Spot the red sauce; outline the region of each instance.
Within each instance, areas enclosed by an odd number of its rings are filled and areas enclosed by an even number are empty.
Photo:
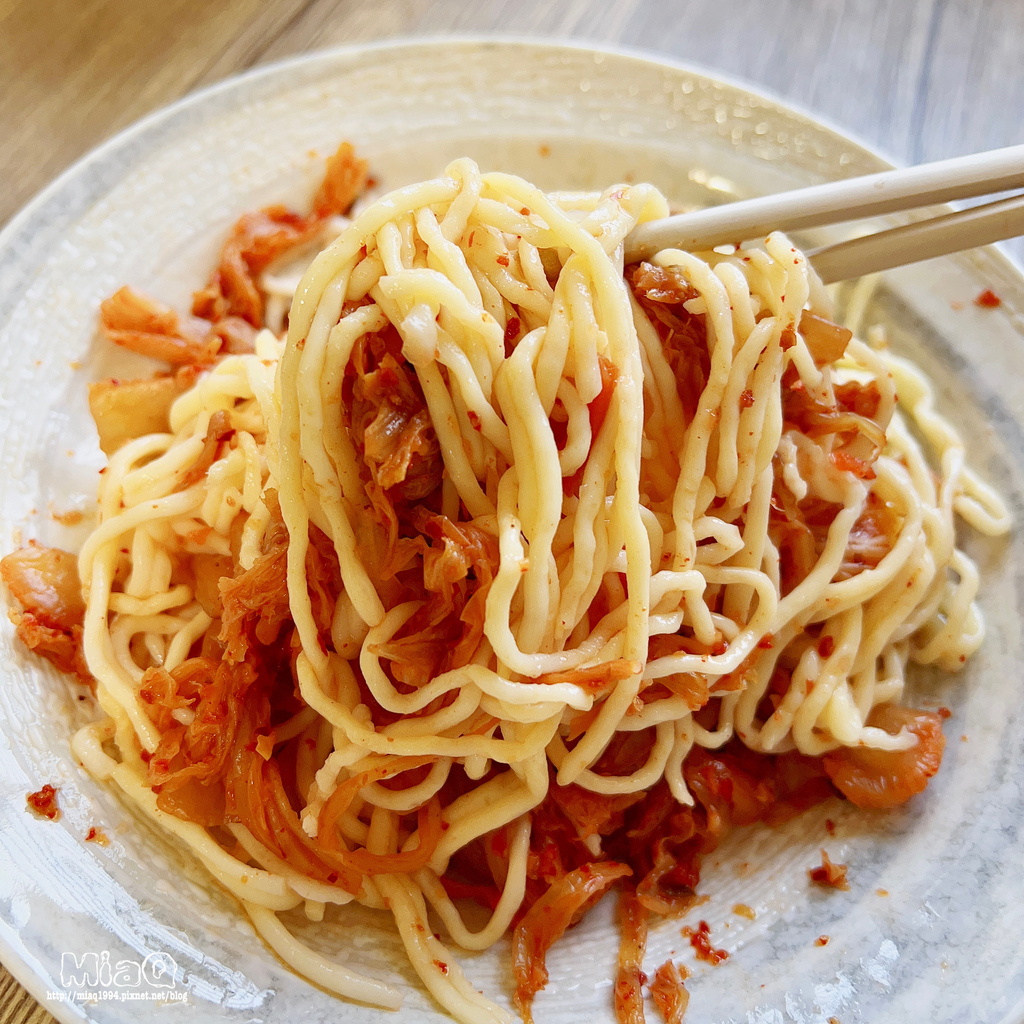
[[[40,818],[44,818],[54,821],[59,820],[61,813],[56,801],[57,791],[51,784],[46,784],[39,791],[27,794],[26,801],[29,810]]]
[[[520,329],[520,322],[519,318],[513,316],[508,318],[504,334],[505,349],[507,358],[511,354],[513,344],[518,337]]]
[[[976,296],[973,301],[976,306],[983,308],[998,308],[1001,304],[1001,299],[990,289],[986,289]]]
[[[710,940],[710,925],[702,919],[695,930],[688,926],[684,927],[681,931],[683,936],[689,938],[690,942],[696,953],[697,958],[713,965],[717,965],[728,959],[729,953],[723,949],[716,949],[712,947]]]

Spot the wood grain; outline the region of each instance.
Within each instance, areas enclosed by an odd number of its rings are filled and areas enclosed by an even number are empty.
[[[703,0],[477,0],[127,0],[0,0],[0,225],[71,162],[128,123],[194,89],[260,63],[320,48],[404,35],[499,32],[582,39],[646,49],[744,79],[815,112],[902,161],[930,159],[1024,141],[1024,80],[1019,59],[1024,47],[1024,7],[1019,0]],[[0,1024],[42,1024],[53,1019],[0,967]]]
[[[0,160],[6,187],[0,195],[0,224],[73,160],[124,125],[195,88],[257,64],[314,49],[400,35],[489,31],[582,38],[649,49],[741,77],[821,114],[901,161],[929,159],[1021,141],[1024,79],[1019,70],[1020,45],[1024,36],[1024,9],[1018,0],[774,0],[573,0],[555,5],[543,0],[363,0],[148,0],[5,0],[0,6]]]

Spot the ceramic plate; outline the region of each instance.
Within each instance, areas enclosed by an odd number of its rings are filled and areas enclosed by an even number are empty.
[[[625,53],[535,42],[461,40],[392,44],[329,52],[269,67],[195,95],[147,119],[98,149],[38,197],[0,237],[0,551],[29,538],[69,546],[81,541],[53,515],[91,508],[100,456],[84,398],[88,380],[131,369],[96,333],[96,310],[101,299],[126,282],[182,307],[204,278],[230,225],[241,212],[272,202],[308,203],[327,153],[351,139],[385,189],[435,174],[459,154],[527,176],[546,188],[597,188],[616,181],[652,180],[678,203],[705,203],[881,169],[881,158],[811,117],[704,72]],[[1000,542],[963,539],[984,572],[983,606],[990,632],[982,650],[957,678],[916,677],[931,701],[952,707],[945,763],[925,795],[895,814],[865,814],[834,799],[781,830],[750,829],[734,836],[705,866],[701,889],[710,899],[696,911],[731,957],[718,968],[696,962],[676,920],[653,928],[647,962],[651,969],[671,955],[693,969],[689,1022],[1012,1022],[1024,1000],[1024,763],[1020,621],[1024,552],[1019,532]],[[0,632],[0,958],[62,1020],[128,1021],[145,1008],[169,1021],[438,1021],[444,1019],[415,978],[387,921],[365,912],[303,929],[306,938],[378,977],[397,977],[407,996],[395,1016],[339,1001],[287,970],[259,941],[235,902],[204,877],[177,848],[84,774],[69,752],[69,736],[94,711],[73,686],[17,647],[6,622]],[[1020,517],[1024,460],[1024,281],[1000,254],[985,251],[890,273],[869,309],[869,319],[886,324],[895,347],[921,361],[936,382],[940,404],[967,437],[976,468],[1001,488]],[[538,1024],[609,1021],[617,934],[607,901],[549,955],[551,982],[534,1004]],[[508,946],[462,957],[476,987],[509,1002]],[[806,880],[822,846],[850,868],[850,892],[820,891]],[[26,814],[25,795],[47,782],[59,785],[63,819],[53,824]],[[101,976],[91,1002],[76,1001],[71,957],[88,972],[90,953]],[[987,287],[1003,298],[1000,310],[980,310],[970,300]],[[105,849],[83,840],[94,824],[112,839]],[[754,909],[753,921],[732,912],[738,902]],[[134,985],[132,962],[148,972]]]

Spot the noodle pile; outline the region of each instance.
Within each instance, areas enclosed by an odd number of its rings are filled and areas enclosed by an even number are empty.
[[[283,302],[296,284],[279,265],[336,228],[366,174],[347,153],[342,197],[323,189],[310,219],[267,210],[236,231],[189,320],[123,291],[104,312],[106,329],[165,339],[186,369],[159,379],[170,409],[164,429],[125,430],[100,481],[99,522],[77,559],[86,601],[80,626],[33,596],[27,555],[3,573],[23,608],[21,633],[80,639],[104,717],[75,737],[75,751],[93,776],[110,780],[177,837],[241,900],[260,935],[293,968],[336,994],[384,1007],[399,1006],[399,990],[313,952],[277,916],[299,905],[315,921],[334,903],[388,908],[425,987],[460,1022],[511,1019],[465,977],[426,916],[432,908],[455,946],[484,950],[512,929],[516,1008],[525,1016],[546,978],[545,951],[613,883],[621,887],[624,936],[615,1004],[621,1020],[642,1020],[641,968],[648,913],[676,913],[692,905],[701,859],[732,825],[780,820],[837,791],[864,807],[892,807],[922,790],[942,758],[939,715],[899,706],[909,662],[956,671],[983,640],[976,569],[955,544],[954,515],[989,536],[1009,528],[1002,501],[965,466],[963,443],[934,409],[930,385],[914,366],[832,324],[828,300],[802,254],[781,234],[701,254],[666,249],[649,264],[623,268],[621,242],[636,223],[668,215],[666,200],[649,184],[590,194],[544,194],[523,180],[456,160],[441,178],[401,189],[366,206],[310,264],[295,291],[285,337],[260,326],[283,327]],[[658,1004],[685,1006],[678,969],[659,970]],[[489,922],[473,932],[462,915],[465,897],[489,908]]]

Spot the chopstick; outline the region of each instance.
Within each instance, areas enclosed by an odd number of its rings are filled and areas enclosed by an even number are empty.
[[[828,225],[1024,187],[1024,144],[1001,149],[829,183],[728,204],[638,225],[625,240],[625,263],[638,262],[667,247],[696,251],[754,238],[774,230],[788,231]],[[980,242],[955,243],[941,252],[949,252],[1012,236],[1015,220],[1008,223],[1009,234],[997,234]],[[957,224],[948,220],[942,230],[959,231]],[[988,222],[994,227],[1002,213],[996,212]],[[898,260],[890,266],[928,256],[916,256],[909,260]]]
[[[960,211],[863,236],[805,252],[823,283],[828,284],[968,249],[1024,234],[1024,194],[1011,197]]]

